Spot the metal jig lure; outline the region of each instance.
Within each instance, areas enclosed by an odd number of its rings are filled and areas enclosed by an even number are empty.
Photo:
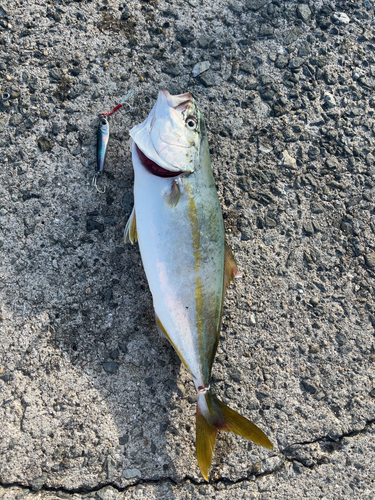
[[[132,98],[135,94],[134,90],[129,90],[127,94],[123,97],[121,103],[116,106],[112,111],[105,113],[100,114],[99,122],[99,126],[97,134],[97,168],[92,180],[92,185],[98,193],[105,193],[105,188],[100,191],[97,185],[97,181],[104,171],[104,167],[108,145],[109,137],[109,125],[108,121],[106,117],[111,115],[125,104],[128,106],[128,113],[132,109],[130,105],[127,101]]]
[[[98,192],[103,193],[105,192],[105,189],[101,191],[97,186],[97,180],[102,174],[104,170],[104,166],[108,147],[109,135],[109,124],[107,119],[105,116],[101,115],[99,119],[99,126],[97,134],[97,167],[92,182],[92,184]]]

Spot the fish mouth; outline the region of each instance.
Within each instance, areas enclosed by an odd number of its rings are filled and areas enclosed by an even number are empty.
[[[152,160],[145,155],[138,146],[139,145],[135,144],[137,154],[142,165],[152,174],[158,177],[167,178],[176,177],[184,172],[182,171],[171,171],[166,169],[162,167]]]

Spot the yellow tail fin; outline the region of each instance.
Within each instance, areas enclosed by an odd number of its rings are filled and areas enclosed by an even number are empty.
[[[228,407],[209,391],[198,394],[196,430],[196,451],[198,463],[203,476],[208,482],[209,469],[211,465],[212,458],[216,437],[218,430],[230,431],[269,449],[273,449],[273,445],[261,429],[247,419]]]

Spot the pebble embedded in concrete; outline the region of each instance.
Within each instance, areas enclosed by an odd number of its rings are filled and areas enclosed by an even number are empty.
[[[332,21],[337,24],[347,25],[350,23],[350,19],[348,15],[346,13],[340,12],[336,12],[332,14]]]
[[[198,63],[193,67],[192,74],[193,77],[196,77],[201,74],[208,70],[210,67],[210,62],[208,61],[203,61]]]

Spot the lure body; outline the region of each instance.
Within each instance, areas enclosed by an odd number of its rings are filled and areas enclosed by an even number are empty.
[[[100,120],[97,135],[97,166],[96,175],[101,175],[104,170],[104,166],[108,147],[109,135],[109,124],[107,118],[104,116],[100,116]]]
[[[272,444],[260,429],[217,399],[210,389],[211,370],[218,344],[225,290],[237,272],[237,267],[232,254],[225,242],[223,221],[212,172],[206,129],[203,117],[190,93],[172,97],[167,91],[161,91],[155,105],[148,118],[130,131],[135,182],[134,187],[134,209],[126,227],[125,239],[132,243],[138,239],[143,264],[153,298],[157,327],[169,340],[191,375],[198,393],[197,412],[196,449],[198,462],[203,476],[207,479],[216,437],[218,430],[229,430],[268,448],[272,448]]]

